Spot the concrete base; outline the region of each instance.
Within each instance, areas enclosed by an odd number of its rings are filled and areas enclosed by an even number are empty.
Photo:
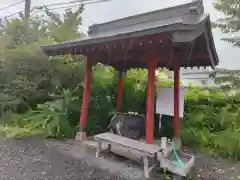
[[[127,179],[138,180],[145,180],[143,172],[143,166],[140,164],[135,162],[136,157],[135,156],[131,157],[130,156],[135,154],[129,154],[129,152],[124,149],[124,148],[116,146],[112,146],[112,153],[105,151],[101,152],[99,158],[96,158],[95,153],[96,155],[96,149],[95,147],[97,143],[93,140],[88,140],[80,142],[80,141],[75,142],[70,150],[65,151],[63,152],[75,158],[83,160],[93,167],[97,167],[100,169],[108,171],[106,172],[111,172],[112,174],[120,176]],[[102,146],[102,150],[103,150],[107,149],[107,144],[103,142]],[[115,155],[115,154],[123,156],[121,157]],[[123,158],[124,156],[127,156],[127,158]],[[130,160],[133,159],[135,160]]]
[[[137,151],[131,150],[130,150],[127,148],[125,148],[121,146],[116,145],[112,145],[111,150],[111,152],[117,155],[122,156],[126,158],[134,161],[139,162],[143,159],[142,158]],[[82,144],[88,147],[96,149],[97,147],[97,142],[93,140],[87,140],[83,142],[82,143]],[[108,149],[108,144],[103,142],[101,148],[103,151]]]
[[[87,136],[86,132],[77,132],[75,139],[75,140],[82,141],[86,141],[87,140]]]
[[[80,152],[84,150],[85,155],[83,156],[82,154],[82,157],[86,158],[88,153],[88,163],[89,161],[102,169],[105,169],[115,174],[120,172],[121,176],[126,177],[126,178],[131,177],[130,179],[143,180],[145,180],[144,175],[143,167],[142,163],[143,159],[142,160],[142,155],[139,151],[131,150],[127,148],[113,144],[111,147],[111,153],[107,152],[108,147],[108,143],[103,142],[101,147],[102,151],[99,158],[96,158],[95,155],[97,146],[97,142],[92,139],[87,138],[89,139],[80,142],[81,146],[78,147],[76,146],[72,149],[71,150],[71,154],[75,154],[77,156],[81,156],[81,153]],[[160,160],[162,157],[162,155],[167,155],[172,150],[172,146],[169,144],[167,144],[167,148],[164,150],[163,154],[159,153],[157,158]],[[161,140],[155,140],[154,143],[155,144],[160,146],[161,142]],[[151,177],[157,172],[153,171],[150,178],[155,179]],[[142,143],[143,142],[147,141],[145,139],[141,139]],[[158,179],[159,179],[160,175],[157,174]],[[152,165],[151,159],[149,162]],[[159,168],[158,166],[155,168]]]
[[[172,149],[172,145],[168,143],[167,143],[166,147],[163,151],[164,158],[166,155],[167,157],[170,152],[171,154]],[[160,146],[161,146],[161,140],[159,139],[154,139],[154,143],[153,144]],[[147,141],[144,139],[140,139],[140,141],[145,143]],[[159,159],[163,156],[161,154],[158,154],[158,159]]]
[[[86,134],[78,132],[76,138],[77,142],[73,142],[73,146],[67,153],[77,158],[86,159],[87,162],[95,166],[100,168],[130,179],[139,180],[145,180],[143,171],[142,158],[142,154],[137,151],[127,148],[113,144],[111,147],[111,153],[107,152],[108,147],[108,143],[102,143],[101,149],[104,150],[100,153],[100,157],[98,158],[95,157],[96,152],[97,142],[93,138],[84,136]],[[172,145],[167,143],[167,146],[163,153],[158,153],[158,161],[163,157],[161,156],[167,156],[172,150]],[[158,174],[159,165],[156,167],[156,171],[152,171],[151,175],[151,179],[157,178],[155,179],[164,179],[164,177],[160,178],[162,174]],[[155,139],[153,144],[160,145],[161,144],[161,140]],[[141,139],[140,141],[145,142],[145,139]],[[148,162],[152,165],[151,161]],[[83,141],[84,138],[88,138],[86,139]]]

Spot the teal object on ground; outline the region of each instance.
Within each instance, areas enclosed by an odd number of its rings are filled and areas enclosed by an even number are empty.
[[[172,143],[172,147],[177,160],[178,161],[173,161],[172,163],[176,166],[180,167],[184,166],[184,164],[180,159],[176,151],[175,145],[173,141]]]

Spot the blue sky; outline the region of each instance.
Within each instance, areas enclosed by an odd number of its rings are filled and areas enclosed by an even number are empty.
[[[191,1],[192,0],[167,0],[167,4],[165,0],[110,0],[109,2],[99,3],[86,6],[83,15],[83,28],[86,29],[91,24],[104,22],[132,15],[137,14],[168,7]],[[240,53],[240,49],[236,48],[229,44],[220,40],[224,36],[217,30],[213,30],[215,43],[216,47],[220,60],[219,67],[223,68],[234,69],[240,69],[240,60],[237,53]],[[217,19],[223,15],[214,9],[213,5],[212,7],[213,0],[204,0],[205,12],[210,14],[213,21]],[[5,11],[0,11],[0,17],[1,17],[23,10],[24,6],[25,5],[21,4],[11,8]],[[32,6],[48,4],[50,3],[67,2],[71,0],[40,0],[42,1],[36,0],[32,0]],[[13,3],[19,0],[1,0],[0,4],[0,8]],[[62,9],[57,12],[62,13]]]

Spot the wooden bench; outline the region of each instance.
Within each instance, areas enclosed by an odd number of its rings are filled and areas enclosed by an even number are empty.
[[[99,157],[101,150],[102,143],[107,143],[108,145],[108,150],[111,151],[111,146],[114,145],[122,146],[129,149],[136,151],[140,154],[143,159],[144,169],[144,176],[147,178],[149,178],[149,172],[156,166],[157,162],[157,153],[161,152],[162,151],[161,147],[156,145],[150,144],[146,144],[143,142],[138,141],[127,138],[117,135],[110,133],[103,133],[94,136],[94,140],[98,141],[97,142],[97,146],[96,157]],[[153,165],[150,168],[149,165],[148,158],[152,158],[155,160]]]

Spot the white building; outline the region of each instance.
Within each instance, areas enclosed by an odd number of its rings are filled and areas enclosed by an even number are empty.
[[[181,68],[180,70],[180,74],[181,82],[183,86],[190,86],[207,87],[216,87],[216,84],[214,83],[214,79],[210,77],[211,73],[212,73],[215,71],[209,68],[191,68],[186,68],[188,69]],[[173,72],[170,72],[169,74],[169,78],[173,79]]]
[[[209,86],[207,87],[215,86],[214,79],[210,77],[210,74],[214,72],[214,70],[202,68],[196,69],[198,68],[188,69],[181,68],[180,72],[180,76],[182,84],[185,86],[191,85],[194,86]]]

